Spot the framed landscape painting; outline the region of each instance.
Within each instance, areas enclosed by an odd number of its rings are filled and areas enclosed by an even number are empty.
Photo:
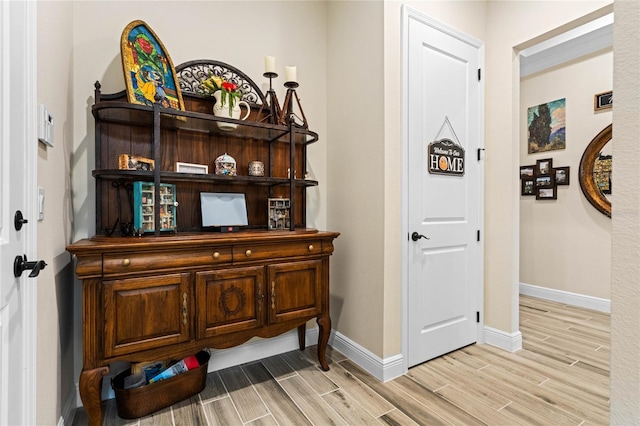
[[[528,116],[527,120],[528,128],[528,152],[529,154],[566,148],[565,120],[566,99],[562,98],[554,101],[528,108]]]
[[[132,103],[150,106],[157,102],[165,108],[184,110],[183,101],[173,64],[163,44],[154,32],[144,21],[136,20],[127,25],[123,31],[121,38],[121,53],[128,101]]]

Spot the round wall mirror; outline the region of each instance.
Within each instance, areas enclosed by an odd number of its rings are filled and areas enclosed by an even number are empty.
[[[579,180],[582,191],[589,202],[599,211],[609,217],[611,217],[611,203],[606,194],[611,194],[612,187],[611,178],[611,167],[612,159],[611,155],[603,155],[603,150],[605,146],[612,138],[612,125],[608,125],[590,142],[584,152],[580,163],[579,174]]]

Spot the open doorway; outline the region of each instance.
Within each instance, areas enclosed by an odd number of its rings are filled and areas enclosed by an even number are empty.
[[[582,193],[579,174],[581,159],[586,148],[595,136],[612,123],[612,108],[598,104],[598,95],[611,92],[613,84],[613,13],[608,13],[559,35],[519,50],[520,66],[520,156],[521,178],[520,213],[520,293],[610,313],[611,219],[595,209]],[[547,138],[538,136],[543,142],[539,147],[535,136],[536,128],[546,115],[551,129]]]

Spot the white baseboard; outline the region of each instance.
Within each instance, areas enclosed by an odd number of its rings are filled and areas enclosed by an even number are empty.
[[[58,422],[57,426],[72,425],[75,415],[75,411],[78,406],[78,401],[80,401],[78,388],[76,385],[76,392],[71,392],[68,396],[62,410],[61,416]]]
[[[611,313],[611,304],[610,300],[584,295],[553,289],[532,285],[520,282],[519,289],[520,294],[575,306],[607,313]]]
[[[522,335],[520,331],[509,333],[488,326],[484,326],[484,343],[491,345],[510,352],[515,352],[522,349]]]
[[[216,371],[280,354],[299,349],[297,329],[272,338],[266,339],[257,338],[239,346],[221,350],[211,349],[211,356],[208,367],[208,372]],[[316,345],[318,338],[318,328],[306,329],[305,346]]]
[[[383,359],[375,355],[365,348],[338,332],[332,332],[329,342],[331,346],[346,356],[379,380],[384,382],[400,376],[406,372],[404,365],[404,360],[402,354],[399,354]]]

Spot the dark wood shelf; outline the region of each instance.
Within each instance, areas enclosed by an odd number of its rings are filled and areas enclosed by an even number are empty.
[[[101,93],[99,81],[95,83],[94,102],[92,110],[96,125],[96,152],[95,167],[92,174],[96,181],[96,231],[110,236],[118,223],[125,226],[140,221],[140,211],[135,211],[132,185],[135,181],[152,183],[154,187],[154,205],[160,205],[162,184],[174,185],[175,194],[179,194],[180,203],[175,206],[175,231],[180,232],[199,230],[202,222],[200,210],[201,192],[231,192],[245,194],[249,227],[253,229],[268,228],[273,221],[268,215],[268,200],[274,198],[290,199],[287,215],[281,212],[290,231],[306,226],[306,188],[318,186],[318,181],[303,178],[307,173],[307,146],[319,140],[317,134],[294,120],[285,123],[282,112],[273,113],[259,87],[240,71],[228,65],[214,61],[194,61],[184,66],[198,69],[197,76],[202,78],[200,67],[214,67],[214,72],[230,76],[245,85],[243,95],[251,109],[245,121],[213,115],[214,97],[202,95],[202,91],[192,79],[196,75],[188,71],[184,76],[182,95],[185,110],[166,109],[159,104],[146,105],[129,102],[126,91],[107,94]],[[120,170],[119,158],[123,153],[153,160],[155,171]],[[234,158],[239,176],[220,176],[213,173],[217,158],[224,153]],[[174,172],[176,162],[207,165],[211,173],[206,174]],[[261,161],[264,165],[264,176],[248,176],[247,165],[254,161]],[[226,131],[219,128],[220,123],[232,123],[237,125],[235,129]],[[154,223],[161,223],[160,209],[153,209]],[[163,231],[155,228],[154,235],[160,235]]]
[[[247,120],[242,121],[229,118],[217,117],[212,114],[160,108],[160,129],[188,131],[226,137],[231,136],[242,139],[255,139],[273,142],[279,142],[290,143],[289,128],[285,126]],[[93,104],[92,111],[95,119],[105,123],[117,123],[135,126],[154,126],[153,107],[133,104],[120,101],[106,101]],[[307,145],[315,142],[319,139],[317,133],[303,128],[293,127],[292,131],[297,135],[305,135],[299,138],[294,137],[294,142]],[[217,122],[225,122],[239,124],[234,131],[223,131],[218,128]]]
[[[161,181],[164,183],[183,182],[183,181],[221,184],[256,185],[273,186],[286,185],[290,185],[290,179],[286,178],[270,177],[238,176],[220,176],[212,174],[196,174],[172,172],[160,172]],[[154,182],[154,172],[148,171],[103,169],[105,170],[94,170],[92,174],[94,178],[108,179],[115,180],[122,179]],[[318,186],[318,181],[307,179],[295,179],[294,183],[296,187],[309,187]]]

